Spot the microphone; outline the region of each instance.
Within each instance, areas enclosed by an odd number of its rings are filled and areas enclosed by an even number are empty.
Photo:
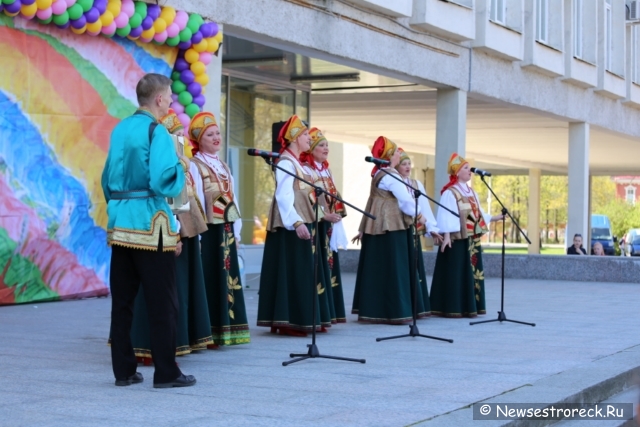
[[[260,150],[251,148],[247,150],[247,154],[251,156],[260,156],[264,158],[279,158],[280,154],[279,153]]]
[[[486,176],[491,177],[492,175],[491,173],[480,169],[474,168],[476,167],[471,167],[470,170],[474,173],[481,176]]]
[[[368,162],[373,163],[380,166],[386,166],[390,165],[390,161],[377,158],[371,156],[367,156],[366,158],[365,156],[365,161]]]

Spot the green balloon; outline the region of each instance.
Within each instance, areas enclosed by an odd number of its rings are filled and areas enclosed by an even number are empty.
[[[165,42],[167,46],[173,47],[177,46],[180,42],[181,41],[179,36],[177,36],[173,37],[167,38],[166,42]]]
[[[191,40],[193,33],[188,27],[179,32],[179,37],[181,42],[185,42]]]
[[[53,16],[51,16],[45,20],[38,19],[38,21],[40,24],[47,25],[51,23],[53,19]]]
[[[124,37],[128,36],[131,30],[131,27],[128,23],[125,27],[117,29],[116,32],[116,34],[122,37]]]
[[[178,94],[184,93],[187,89],[186,85],[182,82],[182,81],[178,80],[172,83],[172,92]]]
[[[192,103],[185,107],[185,113],[191,118],[193,118],[196,114],[200,112],[200,108],[196,104]]]
[[[81,5],[77,3],[76,3],[67,10],[70,19],[75,20],[79,19],[83,14],[83,9]]]
[[[190,20],[187,25],[185,29],[189,29],[190,30],[192,34],[198,31],[200,27],[200,26],[197,22],[193,21]]]
[[[179,92],[178,99],[179,103],[186,107],[187,106],[192,103],[193,99],[193,96],[186,90],[180,93]]]
[[[91,8],[93,5],[93,0],[77,0],[77,4],[81,6],[83,10],[83,12],[88,12]]]
[[[2,3],[5,4],[10,5],[14,3],[15,3],[16,0],[2,0]]]
[[[204,25],[204,20],[201,15],[195,13],[191,15],[190,14],[189,21],[195,22],[198,26],[199,28],[203,23]]]
[[[53,23],[57,25],[65,25],[69,20],[69,13],[65,10],[63,14],[59,15],[53,15]]]
[[[173,71],[171,75],[171,79],[174,81],[178,81],[180,78],[180,74],[182,74],[178,71]]]
[[[135,13],[139,14],[142,18],[143,20],[147,15],[147,4],[141,1],[136,1],[135,4]]]
[[[143,19],[140,14],[136,13],[134,13],[129,20],[129,24],[131,28],[136,28],[140,26],[142,22]]]

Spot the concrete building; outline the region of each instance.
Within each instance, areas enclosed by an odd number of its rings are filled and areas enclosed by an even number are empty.
[[[265,220],[274,185],[265,163],[244,153],[248,147],[271,149],[271,125],[295,112],[323,130],[331,142],[331,165],[345,199],[364,207],[368,193],[370,165],[363,161],[376,137],[384,134],[412,154],[417,178],[425,182],[427,191],[437,196],[446,179],[446,163],[453,150],[472,160],[475,166],[500,174],[528,174],[530,178],[529,235],[531,239],[530,253],[538,253],[540,175],[565,173],[569,178],[569,217],[567,234],[589,234],[589,184],[591,175],[637,175],[640,155],[640,6],[636,1],[610,0],[168,0],[169,5],[200,13],[224,26],[223,52],[209,72],[212,81],[221,83],[207,88],[208,109],[219,114],[228,145],[227,157],[235,176],[245,223],[243,244],[261,243],[260,222]],[[345,219],[348,233],[355,233],[361,216],[352,214]]]

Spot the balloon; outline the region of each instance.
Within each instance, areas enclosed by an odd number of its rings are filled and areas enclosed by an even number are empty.
[[[205,97],[201,94],[195,97],[194,96],[193,103],[195,104],[199,107],[202,108],[204,105],[206,101]]]
[[[34,4],[35,2],[35,0],[21,0],[22,7],[23,6],[30,6]],[[37,4],[36,7],[37,9]]]
[[[185,30],[180,31],[179,35],[182,42],[185,42],[190,41],[191,38],[193,34],[191,30],[188,28],[183,29]]]
[[[142,21],[142,17],[138,13],[134,13],[131,17],[129,21],[130,26],[133,28],[141,27]]]
[[[100,17],[103,27],[106,26],[110,26],[114,21],[114,17],[112,13],[110,11],[106,10]]]
[[[176,94],[176,99],[171,105],[171,107],[177,115],[184,113],[184,106],[177,101],[177,96]],[[175,95],[174,93],[172,96]]]
[[[178,95],[174,93],[172,93],[171,97],[173,102],[175,102],[173,103],[177,102],[178,98]]]
[[[134,2],[135,12],[139,14],[143,19],[147,16],[147,4],[143,2],[139,1],[135,1],[137,2]]]
[[[131,31],[131,28],[129,24],[127,23],[125,27],[119,28],[116,30],[116,34],[122,37],[125,37],[129,35]]]
[[[183,114],[178,115],[178,117],[180,121],[186,129],[190,124],[190,118],[187,114],[181,113]]]
[[[201,32],[199,31],[195,31],[197,32],[194,32],[191,38],[191,42],[194,44],[196,44],[202,41],[203,37]]]
[[[188,22],[189,18],[188,14],[181,10],[176,12],[176,16],[174,20],[174,24],[175,23],[179,26],[180,30],[183,30],[186,26]]]
[[[147,16],[149,16],[154,20],[155,20],[160,16],[161,10],[160,6],[159,6],[155,4],[149,4],[147,7]]]
[[[134,0],[122,0],[121,9],[122,13],[126,14],[130,19],[132,17],[135,12],[135,7],[133,1]]]
[[[186,85],[187,85],[193,82],[195,78],[194,74],[191,70],[187,69],[188,70],[181,71],[181,73],[180,80]]]
[[[87,31],[90,33],[98,33],[100,32],[102,28],[102,24],[100,20],[98,20],[92,23],[87,23]]]
[[[21,5],[20,1],[15,1],[14,3],[10,4],[5,4],[5,13],[12,14],[18,14],[21,9]]]
[[[93,0],[77,0],[76,4],[78,4],[82,6],[83,10],[84,13],[88,12],[93,6]]]
[[[219,42],[215,38],[212,38],[208,39],[207,43],[207,52],[212,53],[214,53],[218,51],[219,46]]]
[[[104,14],[107,8],[107,0],[94,0],[94,6],[98,11],[100,14],[100,15]]]
[[[50,24],[52,22],[53,14],[52,16],[45,20],[38,20],[41,24],[46,25]],[[1,12],[1,7],[0,10]]]
[[[163,8],[161,13],[160,16],[162,18],[166,21],[168,25],[174,22],[176,16],[176,12],[174,8],[169,6],[167,6]]]
[[[177,94],[179,95],[185,91],[186,91],[186,86],[183,82],[179,81],[174,81],[172,84],[172,92]]]
[[[185,50],[190,48],[191,46],[191,42],[189,41],[180,41],[179,45],[178,43],[178,48],[182,50]],[[177,37],[180,38],[180,36]]]
[[[213,56],[212,54],[207,52],[202,52],[204,53],[200,53],[199,60],[201,62],[206,65],[209,65],[211,62],[213,58]]]
[[[2,2],[4,5],[8,5],[15,4],[13,3],[17,0],[2,0]],[[18,0],[18,5],[21,6],[21,2]]]
[[[67,8],[69,8],[74,5],[76,4],[76,0],[65,0],[66,4],[67,4]]]
[[[80,29],[85,27],[86,25],[86,19],[83,14],[81,17],[76,20],[71,20],[70,22],[72,27],[76,29]]]
[[[52,17],[52,12],[51,8],[47,8],[47,9],[38,10],[36,13],[36,15],[39,19],[44,20],[46,20]]]
[[[186,28],[190,29],[192,33],[196,33],[199,29],[200,27],[200,25],[196,23],[193,19],[189,19],[189,21]]]
[[[116,24],[117,28],[123,28],[129,25],[129,17],[123,12],[122,12],[113,20]]]
[[[53,14],[56,15],[62,15],[65,11],[66,13],[67,7],[66,2],[63,0],[56,0],[51,6]]]
[[[142,35],[140,37],[140,41],[141,41],[145,43],[150,43],[153,39],[151,37],[147,38]],[[143,33],[144,35],[144,32]]]
[[[179,58],[179,59],[176,60],[174,67],[175,70],[180,72],[188,69],[190,64],[184,59]]]
[[[223,39],[223,33],[219,31],[214,37],[215,40],[219,42],[217,43],[222,43]]]
[[[179,33],[180,30],[179,29],[178,25],[174,23],[168,25],[167,30],[168,37],[176,37]]]
[[[201,74],[196,76],[195,81],[199,83],[204,87],[205,86],[209,83],[209,78],[207,74]]]
[[[155,34],[155,31],[152,26],[149,29],[142,32],[141,34],[141,38],[151,41],[153,38]]]
[[[212,36],[213,34],[210,33],[211,30],[210,23],[205,23],[200,27],[199,32],[202,34],[203,38],[207,38]]]
[[[185,113],[191,118],[200,112],[200,107],[194,103],[192,103],[185,107]]]
[[[36,2],[38,9],[42,10],[47,9],[52,6],[53,1],[51,0],[36,0]]]
[[[200,84],[196,82],[193,82],[189,84],[188,83],[187,90],[193,97],[195,97],[201,94],[201,92],[202,88]]]
[[[120,2],[114,1],[112,1],[107,4],[107,10],[111,12],[112,13],[114,17],[116,17],[121,14],[122,10]]]
[[[56,24],[57,27],[61,29],[65,29],[69,28],[70,24],[68,21],[64,24],[60,25]]]
[[[154,31],[155,29],[156,33],[160,33],[164,32],[167,28],[167,24],[165,20],[161,18],[159,18],[153,23]]]
[[[210,22],[209,25],[211,33],[211,36],[216,36],[219,32],[219,28],[218,24],[214,22]]]
[[[191,71],[197,76],[205,73],[206,71],[206,67],[202,62],[198,61],[190,65],[190,67]]]
[[[129,35],[131,37],[137,38],[138,37],[142,34],[142,30],[143,31],[141,26],[139,26],[135,28],[132,27],[132,28]]]
[[[35,3],[28,5],[26,5],[22,4],[21,9],[21,14],[29,19],[31,19],[35,16],[38,11],[37,5]]]
[[[185,60],[190,64],[191,64],[198,61],[199,59],[199,54],[196,50],[192,49],[187,49],[184,55]]]
[[[97,22],[100,18],[100,14],[98,10],[94,7],[92,7],[89,11],[85,13],[85,17],[88,23],[93,23]]]
[[[204,24],[204,20],[201,15],[198,14],[198,13],[194,13],[189,16],[189,22],[192,23],[197,26],[196,30],[194,32],[198,30],[200,27],[200,26]]]
[[[142,22],[142,27],[144,31],[148,30],[153,27],[153,19],[150,17],[148,16],[144,18]]]
[[[206,39],[202,39],[199,43],[195,44],[194,43],[193,49],[199,53],[205,52],[206,51],[208,47],[208,43]]]
[[[161,44],[165,43],[168,37],[166,31],[165,29],[165,31],[158,33],[155,34],[154,39],[157,42]]]
[[[192,103],[193,97],[188,91],[184,91],[180,93],[179,93],[178,97],[179,103],[186,107],[188,105]]]
[[[171,75],[171,80],[174,81],[180,80],[180,72],[176,70],[174,70]]]
[[[177,47],[180,42],[180,40],[178,36],[174,36],[176,37],[168,37],[165,43],[169,46],[172,47]]]
[[[72,26],[71,29],[75,34],[84,34],[86,31],[86,25],[80,28],[79,29]]]
[[[77,4],[72,5],[67,11],[71,20],[78,20],[83,14],[84,13],[81,5]]]
[[[57,15],[53,14],[53,23],[59,26],[63,26],[69,22],[69,15],[67,11],[65,10],[63,14]]]

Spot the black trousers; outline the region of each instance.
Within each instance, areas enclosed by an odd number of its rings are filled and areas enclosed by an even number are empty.
[[[175,252],[152,251],[127,248],[119,246],[112,246],[110,281],[112,300],[111,325],[111,350],[113,371],[116,379],[124,379],[136,373],[137,363],[130,337],[132,323],[134,302],[141,283],[148,311],[150,330],[150,345],[155,368],[154,383],[172,382],[182,374],[175,362],[178,305],[175,278]]]

